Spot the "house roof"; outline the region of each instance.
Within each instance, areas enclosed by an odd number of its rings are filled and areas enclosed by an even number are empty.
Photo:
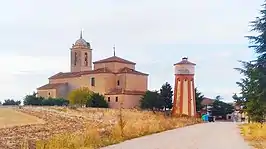
[[[109,69],[105,67],[106,68],[101,68],[94,70],[89,71],[73,72],[64,72],[66,73],[60,72],[48,78],[51,79],[59,79],[68,78],[79,77],[83,75],[91,74],[104,73],[111,73],[116,74],[125,73],[129,73],[139,75],[148,75],[148,74],[140,72],[130,68],[126,67],[125,67],[121,69],[116,73],[113,72]]]
[[[93,64],[105,63],[112,62],[116,62],[128,64],[132,64],[135,65],[136,63],[126,60],[122,58],[115,56],[113,56],[111,57],[97,61],[93,62]]]
[[[118,71],[118,73],[129,73],[139,75],[144,75],[148,76],[148,74],[140,72],[130,68],[126,67],[123,68]]]
[[[188,62],[188,58],[184,57],[185,58],[181,58],[183,59],[179,62],[173,65],[180,65],[185,64],[196,65],[196,64],[189,61]]]
[[[212,103],[216,100],[212,99],[209,98],[205,97],[204,97],[201,103],[201,105],[209,105],[214,104]]]
[[[60,86],[67,85],[67,83],[56,83],[52,84],[47,84],[42,86],[36,89],[39,90],[43,90],[52,89],[56,89]]]
[[[115,88],[111,90],[107,93],[104,95],[115,95],[119,94],[132,95],[143,95],[146,93],[143,91],[129,90],[124,90],[120,88]]]
[[[49,79],[60,79],[65,78],[80,77],[82,75],[90,74],[103,73],[113,73],[112,71],[107,68],[100,68],[98,69],[89,71],[73,72],[65,72],[67,73],[60,72],[50,77]]]

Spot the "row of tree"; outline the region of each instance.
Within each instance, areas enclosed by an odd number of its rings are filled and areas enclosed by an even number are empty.
[[[256,33],[258,36],[247,36],[251,44],[248,48],[252,48],[257,55],[256,59],[249,61],[240,61],[242,64],[242,68],[234,68],[237,70],[244,76],[237,84],[241,89],[240,95],[234,94],[233,97],[238,105],[242,107],[242,108],[247,114],[251,121],[260,122],[264,122],[266,115],[266,3],[262,5],[263,9],[260,11],[261,15],[260,17],[256,17],[255,21],[250,22],[252,27],[251,31]]]
[[[16,101],[12,99],[7,99],[6,101],[5,99],[3,103],[0,102],[0,105],[20,105],[21,103],[21,101]]]
[[[143,109],[150,109],[154,111],[155,110],[162,110],[171,109],[172,107],[172,101],[173,93],[171,85],[167,82],[164,84],[163,84],[160,90],[160,92],[156,91],[147,91],[144,95],[140,101],[140,107]]]
[[[141,108],[144,109],[149,109],[154,111],[157,110],[164,110],[171,109],[173,105],[172,101],[173,93],[172,88],[170,84],[166,82],[167,83],[163,84],[159,92],[157,91],[147,91],[140,101],[141,103]],[[211,108],[209,109],[213,116],[221,116],[224,118],[225,118],[227,114],[231,114],[234,110],[234,109],[233,105],[225,102],[221,101],[223,99],[220,95],[216,96]],[[197,112],[201,112],[202,109],[205,108],[202,104],[203,98],[204,100],[204,96],[196,87],[195,89],[196,109]]]
[[[23,101],[24,105],[44,106],[65,106],[72,105],[82,107],[82,106],[91,107],[95,107],[106,108],[108,107],[108,103],[105,101],[104,96],[99,94],[100,93],[95,93],[91,91],[87,88],[80,88],[73,91],[69,94],[69,100],[61,98],[50,98],[46,99],[42,97],[38,97],[36,93],[34,93],[31,95],[27,95],[24,99]]]
[[[53,98],[45,99],[42,97],[37,97],[37,95],[38,94],[34,93],[31,95],[27,95],[24,99],[23,101],[24,105],[28,105],[41,106],[59,106],[68,105],[69,103],[69,101],[65,99],[61,98]]]

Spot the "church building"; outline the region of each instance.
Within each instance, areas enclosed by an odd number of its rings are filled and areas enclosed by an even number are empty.
[[[69,93],[72,91],[81,87],[88,87],[92,91],[104,95],[108,103],[110,108],[116,108],[120,107],[120,103],[123,102],[123,108],[133,108],[139,106],[139,101],[144,94],[147,89],[148,78],[148,74],[137,71],[135,68],[136,63],[126,60],[115,55],[115,50],[113,56],[100,60],[93,62],[92,66],[92,51],[90,43],[84,40],[81,32],[80,38],[72,46],[71,51],[70,49],[71,61],[70,72],[60,72],[48,78],[49,79],[49,83],[38,88],[37,89],[37,95],[41,97],[48,98],[63,98],[67,99]]]

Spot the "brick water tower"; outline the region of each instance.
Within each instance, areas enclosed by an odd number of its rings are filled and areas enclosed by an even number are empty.
[[[175,78],[174,95],[174,99],[172,113],[173,115],[180,114],[184,114],[190,116],[196,116],[196,105],[195,96],[194,81],[195,65],[197,65],[193,63],[188,61],[188,58],[184,57],[181,61],[175,64],[174,63],[175,71]]]

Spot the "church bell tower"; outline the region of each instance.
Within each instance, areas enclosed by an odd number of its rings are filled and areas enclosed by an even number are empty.
[[[75,72],[86,71],[92,70],[92,50],[89,43],[84,40],[82,36],[82,32],[81,30],[80,37],[72,46],[71,51],[71,72]]]
[[[174,115],[178,114],[182,114],[190,116],[196,116],[196,109],[195,90],[194,81],[195,65],[197,65],[188,61],[188,58],[184,57],[181,62],[174,64],[175,70],[175,78],[174,95],[174,99],[172,113]]]

